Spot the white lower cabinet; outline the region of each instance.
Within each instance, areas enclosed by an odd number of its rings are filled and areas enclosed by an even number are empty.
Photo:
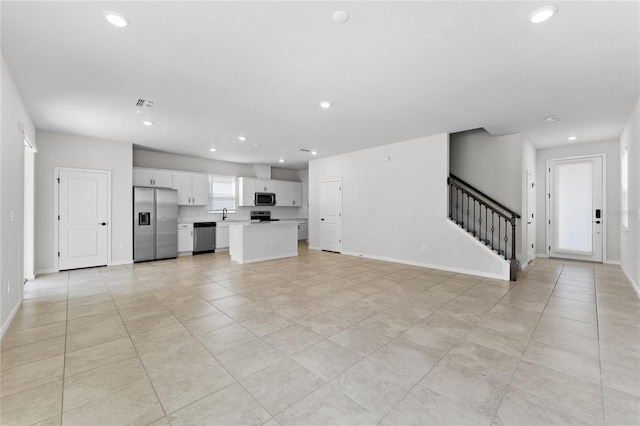
[[[216,228],[216,250],[223,249],[229,249],[229,225],[222,225],[222,227],[218,221]]]
[[[307,223],[308,222],[304,221],[298,223],[298,239],[299,241],[303,240],[307,240]]]
[[[178,224],[178,239],[177,244],[178,252],[180,253],[193,252],[193,224]]]

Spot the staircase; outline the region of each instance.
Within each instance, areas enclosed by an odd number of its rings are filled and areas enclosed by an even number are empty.
[[[515,282],[518,265],[516,257],[516,227],[520,215],[453,175],[448,177],[449,197],[449,219],[455,223],[487,247],[510,263],[510,280]]]

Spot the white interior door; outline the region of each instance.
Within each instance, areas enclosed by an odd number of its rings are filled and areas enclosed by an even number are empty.
[[[108,187],[109,177],[108,172],[96,171],[82,171],[67,169],[60,169],[58,173],[58,236],[59,270],[63,270],[106,265],[108,261]]]
[[[550,246],[549,253],[551,257],[557,257],[580,260],[603,262],[603,236],[604,222],[602,189],[603,183],[602,157],[593,157],[550,161],[549,174],[550,190],[549,200],[550,222],[549,226],[550,240]]]
[[[535,256],[536,222],[535,224],[536,206],[536,192],[535,185],[536,187],[534,176],[529,172],[527,172],[527,247],[527,261],[532,260]]]
[[[321,198],[320,203],[321,223],[320,227],[321,231],[321,250],[337,252],[341,252],[342,248],[341,238],[342,228],[342,212],[341,180],[321,181]]]

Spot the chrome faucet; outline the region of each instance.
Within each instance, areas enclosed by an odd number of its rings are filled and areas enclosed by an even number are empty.
[[[223,208],[222,211],[222,220],[226,220],[227,216],[227,208]]]

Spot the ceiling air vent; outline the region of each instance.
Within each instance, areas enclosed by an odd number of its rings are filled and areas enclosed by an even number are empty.
[[[146,99],[140,98],[135,101],[135,104],[136,108],[144,110],[151,110],[155,107],[156,103],[155,101],[148,100]]]

